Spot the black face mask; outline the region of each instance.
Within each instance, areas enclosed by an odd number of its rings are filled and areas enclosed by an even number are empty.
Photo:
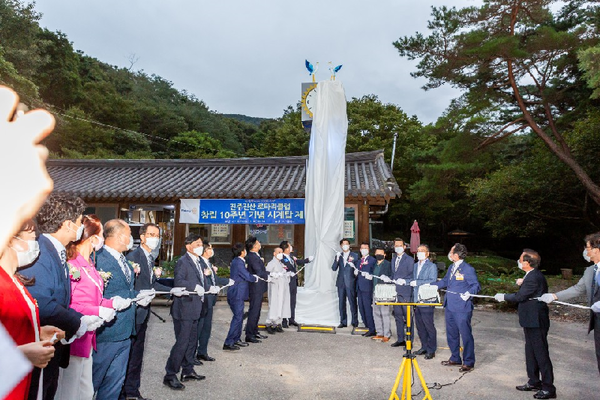
[[[378,254],[379,255],[375,255],[376,260],[380,261],[383,260],[384,260],[385,256],[386,255],[382,255]]]

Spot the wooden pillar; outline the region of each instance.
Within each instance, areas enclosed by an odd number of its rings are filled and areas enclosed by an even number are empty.
[[[358,210],[358,227],[357,246],[359,247],[362,242],[369,242],[369,205],[367,202],[363,202],[363,204],[360,204]]]
[[[246,239],[246,225],[244,224],[233,224],[232,226],[231,224],[232,236],[232,244],[234,244],[238,242],[243,243],[245,243]]]
[[[298,224],[294,226],[294,239],[293,243],[294,247],[294,251],[297,255],[299,254],[305,257],[309,256],[305,254],[305,224]]]
[[[179,199],[175,205],[175,220],[173,236],[173,256],[180,256],[180,251],[184,245],[186,234],[186,225],[179,222],[180,220],[180,211],[181,203]]]

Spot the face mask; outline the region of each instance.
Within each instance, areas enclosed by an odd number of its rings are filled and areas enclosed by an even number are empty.
[[[16,252],[18,260],[18,266],[19,268],[27,266],[31,264],[36,260],[38,256],[40,251],[39,249],[39,245],[37,241],[33,240],[26,241],[20,238],[14,237],[17,239],[26,242],[28,246],[28,250],[24,251],[20,251],[11,246],[11,248]]]
[[[455,262],[454,261],[452,257],[452,253],[450,253],[452,252],[448,253],[448,258],[451,262]]]
[[[523,268],[523,266],[520,260],[517,260],[518,268],[522,270]]]
[[[360,251],[362,255],[363,256],[367,256],[369,254],[369,250],[367,249],[361,249]]]
[[[290,247],[290,254],[293,253],[293,248]]]
[[[350,248],[350,246],[348,245],[342,245],[342,250],[345,252],[349,250]]]
[[[201,257],[204,251],[204,247],[202,246],[200,246],[195,248],[194,247],[193,251],[197,256]]]
[[[401,254],[404,253],[404,248],[402,247],[395,247],[395,251],[397,254]]]
[[[132,246],[133,248],[134,242],[133,238],[130,234],[129,242],[127,246],[127,250],[131,250]]]
[[[583,257],[586,262],[591,262],[591,260],[589,256],[588,257],[587,249],[584,249],[583,253]]]
[[[385,256],[386,255],[377,254],[379,255],[375,255],[376,260],[380,261],[384,260]]]
[[[276,254],[276,259],[281,260],[283,259],[283,253],[280,253]]]
[[[426,255],[425,252],[417,252],[417,257],[419,261],[422,261],[426,259]]]
[[[97,235],[94,236],[98,239],[98,243],[97,243],[94,245],[93,246],[95,251],[99,251],[102,247],[104,243],[104,238],[101,237]]]
[[[160,239],[155,237],[150,237],[145,240],[145,244],[152,250],[156,249],[158,246]]]
[[[73,241],[78,241],[82,238],[84,230],[84,227],[83,222],[78,228],[77,230],[71,229],[73,228],[67,228],[70,230],[74,232],[76,232],[76,239]]]

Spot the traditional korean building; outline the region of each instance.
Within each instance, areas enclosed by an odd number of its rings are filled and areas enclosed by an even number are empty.
[[[104,221],[119,217],[131,224],[134,239],[139,239],[139,226],[147,222],[157,223],[161,227],[162,237],[161,259],[168,260],[181,252],[184,239],[190,232],[197,232],[209,240],[224,258],[234,242],[242,242],[251,234],[256,235],[265,247],[278,245],[283,239],[294,243],[297,254],[304,254],[304,225],[303,206],[305,191],[307,156],[256,158],[162,160],[48,160],[48,172],[54,181],[55,191],[80,196],[88,205],[87,213],[96,213]],[[353,246],[369,240],[369,224],[385,210],[390,200],[400,196],[401,192],[383,156],[383,150],[346,154],[345,193],[345,215],[344,236],[349,238]]]

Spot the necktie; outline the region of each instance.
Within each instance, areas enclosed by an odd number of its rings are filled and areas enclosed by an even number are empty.
[[[600,281],[598,271],[598,265],[596,265],[594,269],[594,276],[592,292],[592,296],[595,296],[596,292],[600,286]]]
[[[399,266],[400,258],[398,255],[396,258],[395,269],[395,271],[397,271]]]
[[[204,274],[201,266],[200,263],[199,258],[196,262],[197,268],[199,272],[200,276],[201,283],[204,288]]]
[[[124,255],[121,254],[120,258],[121,268],[127,280],[128,284],[132,283],[131,282],[131,271],[129,267],[126,259]]]
[[[60,255],[61,262],[65,275],[65,276],[68,280],[68,273],[69,275],[68,269],[66,263],[67,259],[66,254],[66,250],[61,250]]]
[[[210,263],[211,262],[207,262],[208,266],[209,269],[211,273],[210,278],[212,287],[213,286],[215,286],[214,272]]]
[[[152,284],[153,278],[153,270],[154,260],[152,256],[152,255],[149,254],[147,257],[149,273],[150,281],[151,285]]]

